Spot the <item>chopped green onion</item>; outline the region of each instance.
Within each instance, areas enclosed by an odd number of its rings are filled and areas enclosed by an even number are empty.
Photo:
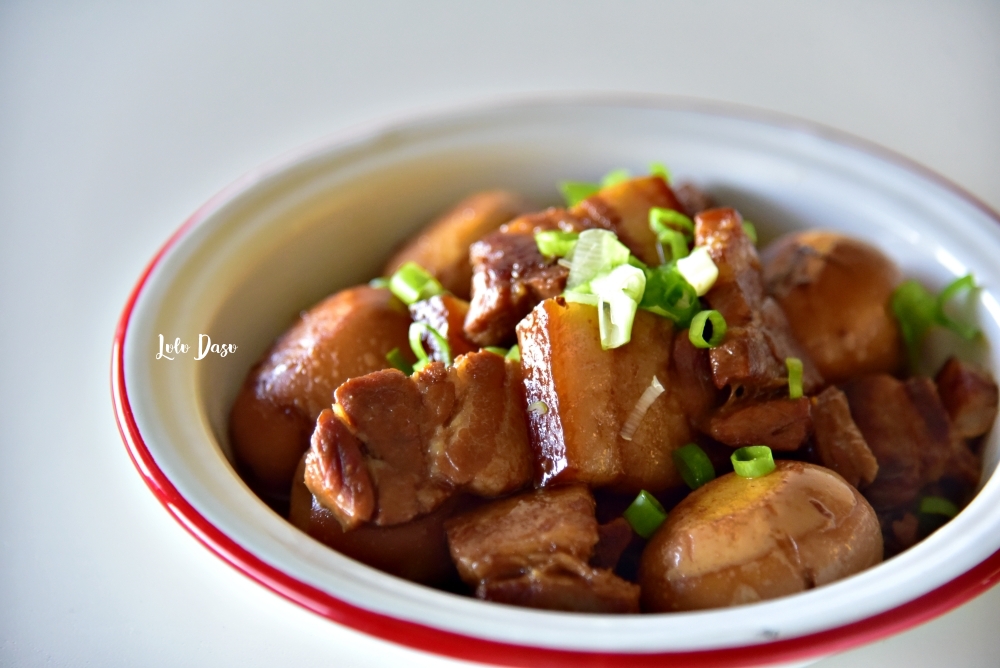
[[[577,290],[602,274],[608,273],[616,267],[628,263],[630,254],[629,249],[621,243],[613,232],[601,229],[589,229],[580,233],[573,254],[566,286],[567,290]]]
[[[650,384],[644,391],[636,403],[626,420],[619,434],[625,441],[631,441],[635,433],[652,404],[666,390],[654,375]]]
[[[559,184],[559,189],[566,203],[566,207],[572,207],[599,191],[600,187],[598,184],[583,182],[564,181]]]
[[[668,184],[671,182],[671,176],[669,170],[663,162],[654,162],[650,164],[649,173],[653,176],[660,176]]]
[[[387,277],[377,277],[369,281],[369,286],[373,288],[379,289],[384,288],[389,288],[390,283],[390,279]]]
[[[620,168],[611,171],[602,178],[601,185],[602,188],[613,186],[628,180],[632,177],[628,169]]]
[[[970,274],[952,281],[939,295],[937,301],[937,311],[939,318],[938,323],[948,328],[967,340],[974,338],[978,333],[978,329],[970,325],[958,322],[949,317],[944,311],[944,307],[951,298],[961,292],[975,289],[975,282]]]
[[[711,289],[718,277],[719,272],[706,247],[697,247],[687,256],[676,261],[677,269],[681,274],[692,286],[699,297],[704,295]]]
[[[798,358],[790,357],[785,359],[788,372],[789,399],[797,399],[803,397],[803,366],[802,361]]]
[[[488,352],[504,357],[508,354],[508,350],[499,347],[487,346],[481,350]]]
[[[444,366],[450,366],[453,361],[449,344],[446,338],[440,334],[437,330],[422,322],[415,322],[410,324],[409,333],[409,340],[411,348],[417,358],[417,362],[413,367],[415,371],[419,371],[432,361],[423,346],[423,337],[427,336],[433,338]]]
[[[666,264],[667,260],[663,251],[667,247],[670,251],[670,260],[673,261],[686,257],[689,253],[687,242],[683,234],[671,229],[666,229],[658,234],[657,247],[662,264]]]
[[[641,270],[626,263],[616,267],[609,273],[593,279],[590,283],[591,290],[598,299],[599,332],[602,348],[606,350],[619,347],[630,341],[634,317],[645,288],[645,273]]]
[[[558,230],[549,230],[540,232],[535,235],[535,240],[539,250],[545,257],[564,257],[570,254],[576,244],[579,234],[572,232],[566,232]]]
[[[421,301],[445,292],[443,286],[430,274],[414,262],[407,262],[398,269],[389,280],[389,288],[395,296],[408,305]]]
[[[696,489],[715,478],[715,470],[706,453],[696,443],[690,443],[672,452],[672,459],[683,480],[692,490]]]
[[[758,237],[756,229],[753,223],[749,221],[743,221],[742,226],[745,233],[752,243],[756,245],[758,242]]]
[[[391,350],[385,357],[388,363],[394,368],[399,370],[407,375],[411,375],[413,372],[413,365],[406,361],[398,347]]]
[[[726,321],[717,310],[704,310],[694,315],[689,328],[689,339],[696,348],[712,348],[717,346],[724,340],[727,329]]]
[[[930,327],[936,324],[946,327],[968,340],[979,334],[977,329],[969,325],[955,321],[944,312],[944,307],[949,300],[959,292],[975,288],[971,274],[952,281],[937,297],[928,291],[918,282],[914,280],[905,281],[894,292],[891,299],[891,307],[898,323],[909,354],[911,366],[916,368],[921,344]]]
[[[595,295],[589,292],[584,292],[576,290],[578,291],[567,291],[562,295],[565,300],[570,303],[578,303],[585,304],[596,307],[599,303],[599,298]],[[588,291],[590,286],[585,286]]]
[[[677,270],[674,265],[666,265],[646,271],[646,286],[639,307],[670,319],[679,327],[684,328],[688,327],[692,319],[699,311],[701,307],[698,297],[694,289]]]
[[[667,518],[667,514],[660,502],[652,495],[643,489],[628,508],[624,511],[623,516],[629,523],[637,534],[646,539],[651,537]]]
[[[755,445],[738,448],[731,456],[731,461],[737,475],[747,478],[755,478],[764,476],[772,472],[776,468],[770,447],[763,445]]]
[[[520,362],[521,360],[519,345],[515,344],[516,345],[512,346],[505,356],[505,359],[511,360],[516,362]]]
[[[958,514],[959,510],[955,504],[945,498],[934,496],[926,496],[921,499],[919,509],[920,513],[926,515],[940,515],[949,518],[953,518]]]
[[[690,241],[694,239],[694,223],[689,217],[682,213],[669,208],[652,207],[649,212],[649,227],[658,236],[666,230],[671,229],[680,232]]]

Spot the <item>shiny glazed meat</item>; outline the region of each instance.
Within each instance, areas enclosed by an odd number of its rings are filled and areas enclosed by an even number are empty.
[[[598,541],[598,525],[594,515],[595,502],[586,486],[576,485],[534,491],[497,502],[447,521],[446,528],[451,554],[463,580],[476,588],[476,596],[482,599],[538,608],[585,612],[638,612],[639,588],[606,570],[592,567],[588,562]]]
[[[637,312],[630,343],[612,350],[601,350],[596,309],[586,305],[565,302],[562,298],[543,301],[518,327],[526,396],[529,407],[528,422],[536,465],[536,484],[543,485],[581,481],[594,487],[611,486],[634,494],[643,488],[656,492],[682,483],[671,459],[671,452],[691,439],[692,433],[673,387],[669,361],[674,329],[669,321],[644,311]],[[665,389],[649,408],[629,441],[620,434],[631,412],[655,376]]]
[[[520,366],[491,352],[478,352],[459,357],[451,368],[435,362],[409,378],[397,370],[381,371],[349,380],[337,388],[335,409],[320,417],[306,461],[305,478],[307,488],[349,529],[369,520],[382,527],[402,523],[433,510],[459,489],[492,498],[521,488],[530,481],[532,466],[527,434]]]
[[[265,496],[287,498],[295,469],[309,442],[318,414],[332,404],[336,388],[348,379],[389,367],[384,356],[394,348],[408,349],[407,336],[410,318],[405,306],[387,290],[360,286],[339,292],[302,314],[299,320],[279,338],[248,375],[231,411],[229,429],[236,462],[253,488]]]
[[[786,314],[793,334],[814,361],[821,375],[833,384],[866,373],[894,373],[902,367],[904,354],[899,328],[889,309],[890,296],[901,281],[900,271],[883,253],[862,242],[832,232],[809,231],[786,235],[770,246],[765,255],[764,275],[768,293],[776,299]]]
[[[883,559],[882,537],[875,513],[862,495],[831,470],[802,462],[778,461],[776,471],[759,478],[749,479],[730,473],[694,491],[674,509],[643,552],[639,578],[644,612],[663,612],[693,610],[731,606],[775,598],[827,584],[877,564]]]

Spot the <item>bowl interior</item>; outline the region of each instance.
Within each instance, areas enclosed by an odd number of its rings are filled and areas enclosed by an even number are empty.
[[[131,407],[144,441],[156,463],[185,499],[208,521],[261,560],[297,580],[364,609],[470,636],[541,647],[613,651],[675,651],[740,646],[832,628],[890,609],[944,584],[1000,549],[1000,484],[994,480],[999,444],[994,434],[985,445],[983,483],[979,496],[959,517],[915,548],[863,574],[799,595],[739,608],[699,613],[621,617],[540,612],[487,604],[407,583],[347,559],[300,533],[256,499],[235,474],[228,460],[227,412],[248,369],[298,314],[331,292],[375,277],[392,248],[457,199],[478,189],[502,187],[519,191],[542,206],[556,203],[559,180],[595,180],[611,168],[624,167],[643,174],[652,161],[665,161],[678,181],[691,180],[756,223],[764,243],[786,230],[805,228],[837,229],[871,242],[892,257],[906,274],[938,289],[954,277],[972,272],[983,289],[962,308],[983,330],[985,339],[965,345],[945,334],[934,338],[929,366],[936,366],[948,350],[958,350],[1000,375],[995,351],[985,342],[1000,340],[1000,309],[991,290],[1000,284],[1000,227],[992,215],[944,183],[900,161],[810,127],[676,105],[643,107],[608,103],[547,103],[468,111],[319,143],[250,173],[195,215],[199,221],[168,250],[145,283],[128,326],[123,360]],[[237,344],[235,353],[195,358],[207,335],[213,343]],[[191,346],[190,352],[157,359],[160,334],[168,344],[178,338]]]

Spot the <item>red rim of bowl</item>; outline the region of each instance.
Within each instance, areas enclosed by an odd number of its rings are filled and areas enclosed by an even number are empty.
[[[658,666],[668,664],[704,667],[755,665],[808,659],[843,651],[899,633],[943,614],[981,594],[1000,581],[1000,549],[979,564],[936,589],[895,608],[849,624],[811,634],[759,644],[707,650],[647,653],[585,652],[519,645],[472,637],[403,620],[352,605],[295,578],[255,556],[206,519],[178,491],[156,463],[141,434],[129,404],[124,367],[124,345],[133,309],[145,283],[164,255],[197,224],[226,201],[257,180],[258,170],[234,182],[202,206],[171,236],[150,261],[131,292],[118,323],[113,342],[111,372],[111,390],[119,432],[136,469],[161,504],[199,542],[245,576],[293,602],[332,621],[379,638],[430,653],[489,664],[520,666],[599,666],[626,661],[633,666]],[[694,101],[644,96],[617,96],[614,101],[637,103],[641,106],[700,108],[711,113],[795,128],[853,147],[915,172],[943,186],[999,222],[1000,216],[972,194],[916,162],[870,142],[816,124],[770,112]],[[607,101],[605,97],[561,97],[556,102]],[[377,122],[376,127],[385,128],[391,124]],[[280,165],[288,159],[274,161]]]

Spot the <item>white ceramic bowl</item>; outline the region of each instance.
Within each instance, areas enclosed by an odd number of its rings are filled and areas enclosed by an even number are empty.
[[[990,341],[1000,341],[1000,308],[992,292],[1000,283],[1000,227],[997,214],[947,182],[900,158],[853,139],[798,121],[674,100],[638,99],[622,101],[549,99],[462,110],[377,126],[314,144],[248,174],[205,205],[165,244],[140,280],[122,315],[113,353],[113,395],[123,438],[140,473],[170,512],[203,544],[261,584],[332,620],[415,648],[483,662],[571,665],[617,661],[626,653],[632,666],[680,661],[697,665],[728,665],[808,659],[887,635],[937,615],[991,586],[1000,571],[1000,483],[997,479],[997,437],[987,443],[982,488],[977,498],[955,519],[918,546],[873,569],[834,584],[786,598],[724,610],[666,615],[610,616],[542,612],[481,602],[405,582],[343,557],[290,526],[255,497],[234,472],[227,456],[227,412],[248,369],[295,315],[333,291],[372,278],[394,245],[457,199],[477,189],[505,186],[548,204],[557,201],[555,183],[565,179],[592,180],[618,166],[642,173],[651,161],[665,161],[678,179],[691,179],[754,220],[765,239],[790,228],[834,228],[873,242],[896,260],[907,273],[935,287],[970,271],[984,288],[969,309]],[[234,354],[195,360],[200,333],[239,347]],[[192,350],[158,359],[160,334],[169,343],[180,337]],[[971,351],[1000,378],[997,358],[986,344]]]

